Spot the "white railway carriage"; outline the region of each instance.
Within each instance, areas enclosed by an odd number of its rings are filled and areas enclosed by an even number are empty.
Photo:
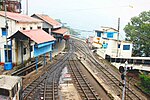
[[[0,100],[21,100],[22,88],[22,78],[17,76],[12,76],[4,75],[0,75]]]

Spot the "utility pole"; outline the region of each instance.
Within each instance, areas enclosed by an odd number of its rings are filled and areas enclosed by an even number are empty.
[[[125,96],[126,84],[126,78],[127,70],[127,66],[128,62],[126,60],[125,64],[124,73],[122,74],[124,74],[123,87],[122,100],[125,100]]]
[[[4,62],[8,62],[8,42],[7,41],[8,29],[7,16],[7,11],[6,0],[5,1],[5,5],[4,3],[5,9],[4,7],[5,11],[5,22],[6,34],[6,61]]]
[[[118,57],[118,50],[119,52],[118,48],[119,42],[119,38],[120,32],[119,34],[120,26],[120,18],[118,18],[118,27],[117,32],[118,30],[117,41],[117,52],[116,57]]]
[[[28,0],[26,0],[26,15],[28,15]]]

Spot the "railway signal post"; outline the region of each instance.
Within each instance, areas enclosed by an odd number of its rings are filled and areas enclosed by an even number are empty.
[[[125,65],[125,67],[123,69],[120,65],[119,71],[122,73],[121,77],[122,75],[123,85],[122,98],[122,100],[125,100],[125,96],[126,84],[126,78],[127,70],[127,66],[128,62],[126,60]],[[120,71],[120,69],[121,69],[121,70]]]

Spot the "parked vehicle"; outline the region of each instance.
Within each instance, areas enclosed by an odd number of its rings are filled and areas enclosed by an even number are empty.
[[[22,98],[21,94],[22,96],[22,78],[17,76],[12,76],[4,75],[0,75],[0,100],[23,100],[20,98]]]

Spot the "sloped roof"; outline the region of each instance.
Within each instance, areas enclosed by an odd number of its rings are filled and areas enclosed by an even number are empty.
[[[30,23],[35,22],[41,22],[43,21],[38,19],[25,15],[11,12],[7,12],[7,14],[6,12],[7,18],[20,22],[26,22]],[[0,11],[0,16],[6,17],[5,16],[5,12],[4,11]]]
[[[65,28],[61,28],[59,29],[51,31],[54,33],[63,34],[67,32],[69,30]]]
[[[31,16],[36,16],[40,18],[42,20],[53,26],[61,26],[61,24],[47,15],[43,14],[34,14]]]
[[[27,30],[17,31],[16,33],[10,37],[9,38],[15,37],[15,35],[16,34],[19,32],[30,38],[32,40],[38,44],[46,42],[48,42],[56,40],[55,38],[41,29],[37,29],[33,30]]]

